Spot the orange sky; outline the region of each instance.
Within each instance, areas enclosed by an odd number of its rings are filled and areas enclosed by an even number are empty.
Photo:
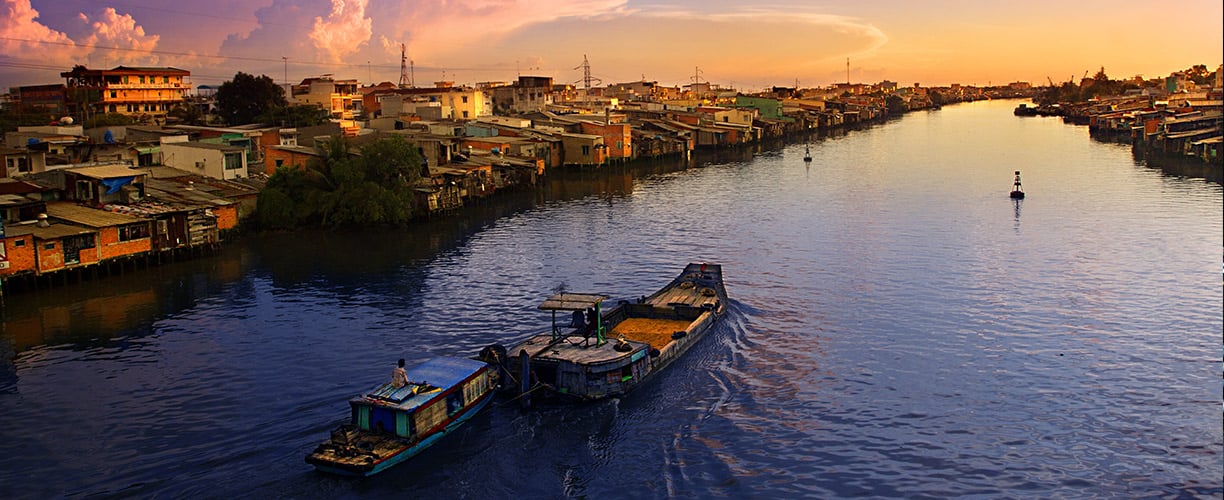
[[[848,79],[857,82],[897,81],[903,85],[995,84],[1076,80],[1103,67],[1113,79],[1138,75],[1152,78],[1202,63],[1214,70],[1224,59],[1224,4],[1218,0],[1192,0],[1169,3],[1125,0],[1105,1],[841,1],[779,0],[774,2],[597,0],[425,0],[394,2],[362,0],[211,0],[207,3],[148,0],[0,0],[0,86],[63,82],[58,73],[80,63],[93,68],[121,65],[174,66],[191,71],[196,84],[218,84],[239,71],[293,81],[326,73],[362,81],[399,81],[400,43],[406,44],[418,85],[444,79],[464,83],[513,80],[519,74],[550,76],[561,82],[578,82],[584,55],[590,60],[592,74],[605,84],[645,79],[668,85],[686,85],[697,73],[702,80],[752,91],[775,85],[823,86]]]

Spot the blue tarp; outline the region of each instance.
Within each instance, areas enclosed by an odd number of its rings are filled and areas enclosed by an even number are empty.
[[[100,182],[108,188],[105,194],[113,194],[119,191],[122,186],[129,184],[135,179],[135,176],[105,179]]]

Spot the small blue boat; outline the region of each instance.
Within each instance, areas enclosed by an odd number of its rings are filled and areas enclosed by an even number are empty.
[[[487,363],[466,358],[438,357],[406,370],[409,384],[395,388],[392,383],[381,384],[369,392],[350,400],[351,421],[332,431],[330,438],[316,447],[304,460],[324,472],[354,476],[370,476],[411,458],[458,428],[489,403],[495,385],[494,374]]]

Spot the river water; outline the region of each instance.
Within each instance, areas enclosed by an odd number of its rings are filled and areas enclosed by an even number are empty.
[[[412,230],[341,234],[297,233],[250,238],[227,246],[221,255],[5,298],[0,346],[0,497],[187,497],[336,498],[391,495],[427,498],[676,497],[988,497],[1045,498],[1223,496],[1222,382],[1222,189],[1218,183],[1169,175],[1136,161],[1128,146],[1092,141],[1086,129],[1052,119],[1012,117],[1013,100],[951,106],[808,142],[815,161],[805,166],[803,142],[699,157],[685,167],[666,163],[560,176],[546,187]],[[348,415],[347,398],[389,377],[396,358],[475,354],[485,344],[521,339],[548,323],[535,306],[556,287],[635,298],[661,287],[689,261],[722,263],[732,303],[726,318],[689,354],[629,397],[592,404],[521,409],[498,403],[423,455],[370,479],[346,479],[315,473],[302,458]],[[1008,199],[1014,170],[1022,171],[1027,200]]]

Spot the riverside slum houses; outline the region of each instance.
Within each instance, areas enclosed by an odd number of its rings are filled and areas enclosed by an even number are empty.
[[[1125,95],[1113,96],[1101,96],[1082,103],[1060,103],[1065,121],[1088,126],[1091,134],[1097,137],[1130,142],[1135,149],[1144,153],[1185,158],[1195,158],[1211,164],[1219,165],[1221,161],[1220,151],[1224,136],[1224,64],[1215,73],[1214,81],[1205,85],[1196,85],[1179,71],[1161,80],[1162,85],[1134,90]]]
[[[416,187],[416,212],[427,216],[456,210],[503,190],[533,185],[554,169],[611,165],[642,158],[685,157],[696,149],[732,147],[806,131],[865,123],[887,116],[892,98],[908,110],[985,97],[987,90],[974,87],[898,88],[895,83],[838,85],[820,89],[774,88],[750,95],[706,82],[672,88],[646,80],[585,88],[555,83],[551,77],[522,76],[513,82],[484,82],[469,86],[440,81],[429,87],[385,83],[366,86],[328,76],[304,79],[284,93],[290,104],[318,107],[331,120],[317,127],[288,127],[281,124],[216,124],[207,88],[191,89],[190,72],[176,68],[119,67],[108,70],[75,69],[62,74],[67,84],[13,88],[0,102],[21,112],[51,117],[49,125],[26,127],[4,134],[0,179],[0,283],[36,286],[89,278],[175,258],[209,252],[252,211],[263,183],[280,168],[304,168],[320,155],[318,145],[339,135],[356,150],[382,137],[399,136],[416,146],[422,158],[422,179]],[[123,115],[133,124],[84,128],[87,117]],[[205,111],[204,124],[183,123],[170,111],[185,106]],[[75,102],[83,94],[94,99]]]

